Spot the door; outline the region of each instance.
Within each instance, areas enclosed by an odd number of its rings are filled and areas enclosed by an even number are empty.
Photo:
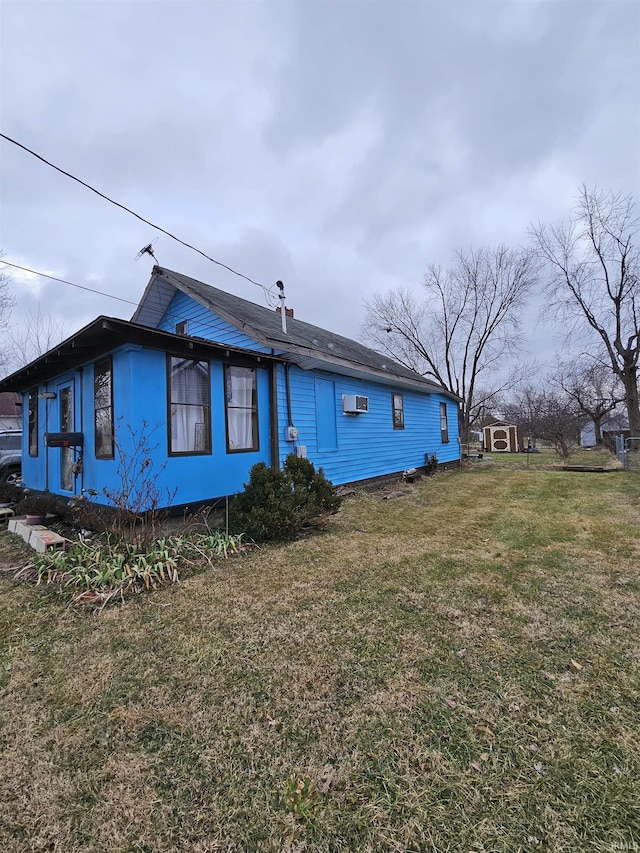
[[[317,448],[319,452],[337,450],[336,394],[334,381],[316,378],[315,383],[317,436]]]

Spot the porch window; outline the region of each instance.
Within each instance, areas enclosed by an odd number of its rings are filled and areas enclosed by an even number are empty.
[[[404,412],[403,395],[401,394],[393,393],[392,399],[393,429],[404,429]]]
[[[34,457],[38,457],[38,391],[35,389],[29,392],[28,399],[28,440],[29,456]]]
[[[109,357],[96,363],[94,367],[94,416],[95,438],[95,458],[109,459],[114,457],[114,430],[112,384],[112,359]]]
[[[169,436],[169,455],[204,454],[211,453],[210,386],[210,367],[208,362],[168,356]]]
[[[73,384],[60,389],[59,393],[60,409],[60,431],[64,433],[72,431],[74,422],[74,413]],[[73,469],[74,457],[74,451],[72,447],[64,446],[60,449],[60,485],[63,490],[72,492],[74,483],[74,473]]]
[[[227,451],[232,452],[257,450],[259,447],[258,430],[257,389],[256,369],[226,365],[225,370],[225,402],[227,437]]]
[[[440,403],[440,418],[441,440],[442,443],[449,443],[448,428],[448,423],[447,408],[446,403]]]

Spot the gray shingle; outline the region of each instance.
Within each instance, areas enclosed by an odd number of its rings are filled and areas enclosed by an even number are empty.
[[[358,367],[421,384],[426,388],[453,396],[442,387],[370,348],[350,339],[295,318],[287,317],[287,334],[282,331],[281,317],[278,312],[225,292],[182,274],[163,268],[155,267],[153,273],[194,297],[211,310],[233,320],[236,326],[263,344],[281,352],[307,350],[310,356],[329,362],[338,359]]]

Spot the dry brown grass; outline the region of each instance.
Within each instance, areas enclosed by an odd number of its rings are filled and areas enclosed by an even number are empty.
[[[607,851],[640,842],[638,626],[640,587],[640,476],[633,474],[586,475],[494,463],[421,481],[406,494],[387,501],[368,493],[349,500],[323,535],[278,547],[266,547],[96,616],[67,606],[55,593],[2,578],[0,589],[0,744],[0,840],[6,853],[56,851],[67,853],[261,851]],[[13,564],[21,549],[1,536],[0,553]],[[302,800],[293,806],[290,794],[304,783]]]

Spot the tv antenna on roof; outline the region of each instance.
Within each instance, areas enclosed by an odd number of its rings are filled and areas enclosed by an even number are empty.
[[[152,248],[158,239],[158,237],[156,237],[148,244],[141,249],[134,258],[134,261],[138,261],[143,255],[147,254],[153,258],[157,263],[157,259]]]

